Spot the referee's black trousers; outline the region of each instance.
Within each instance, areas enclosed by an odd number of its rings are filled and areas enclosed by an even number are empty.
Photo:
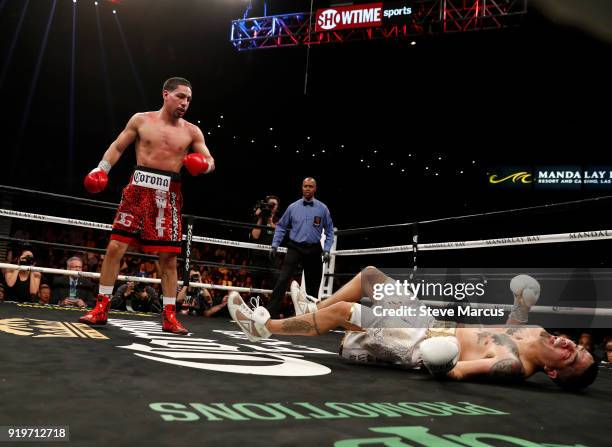
[[[273,319],[278,317],[282,306],[282,302],[290,282],[291,278],[295,275],[298,265],[301,264],[304,271],[307,294],[317,298],[320,286],[322,271],[322,249],[320,243],[310,244],[300,244],[290,240],[287,244],[287,253],[278,279],[274,287],[270,303],[267,307]]]

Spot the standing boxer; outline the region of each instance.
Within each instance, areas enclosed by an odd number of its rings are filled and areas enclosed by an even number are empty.
[[[137,166],[128,185],[124,188],[102,266],[96,306],[79,320],[88,324],[105,324],[113,289],[119,270],[120,262],[130,243],[139,243],[144,252],[159,252],[163,298],[162,327],[164,331],[180,334],[188,332],[176,318],[177,268],[176,256],[181,250],[181,215],[182,199],[180,185],[180,169],[184,164],[191,175],[210,173],[214,168],[214,161],[205,143],[203,134],[198,127],[183,119],[192,99],[191,83],[184,78],[172,77],[163,84],[163,106],[157,111],[138,113],[132,116],[125,128],[104,154],[98,166],[85,177],[84,186],[91,194],[104,190],[108,181],[108,173],[128,147],[135,141]],[[188,153],[191,146],[193,153]]]

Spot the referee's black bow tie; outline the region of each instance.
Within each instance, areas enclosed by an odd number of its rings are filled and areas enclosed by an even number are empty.
[[[314,201],[308,201],[304,200],[303,203],[304,206],[312,206],[314,205]]]

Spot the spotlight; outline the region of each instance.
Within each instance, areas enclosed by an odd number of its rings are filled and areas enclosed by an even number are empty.
[[[113,10],[112,13],[115,14],[116,14],[116,10]]]

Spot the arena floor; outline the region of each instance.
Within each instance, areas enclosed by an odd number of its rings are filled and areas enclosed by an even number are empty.
[[[0,426],[68,426],[72,445],[127,445],[320,446],[436,446],[449,447],[476,446],[610,446],[608,422],[612,413],[612,373],[603,369],[595,383],[585,393],[573,394],[559,390],[542,374],[523,384],[512,386],[476,383],[437,382],[422,374],[387,368],[347,365],[335,355],[342,333],[334,333],[315,338],[289,337],[251,345],[229,320],[181,317],[191,333],[189,338],[162,333],[157,316],[111,312],[109,325],[93,329],[77,323],[80,311],[54,307],[0,303],[0,396]]]

